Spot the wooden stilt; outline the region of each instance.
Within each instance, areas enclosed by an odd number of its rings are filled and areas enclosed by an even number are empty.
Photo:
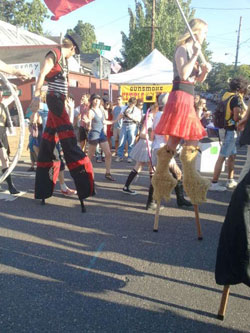
[[[159,216],[160,208],[161,201],[157,201],[157,205],[155,215],[154,223],[154,227],[153,231],[155,232],[158,232]]]
[[[196,226],[197,228],[198,240],[202,240],[203,238],[201,230],[201,228],[199,216],[199,212],[198,205],[193,205],[195,214]]]
[[[229,294],[230,285],[225,285],[223,290],[220,306],[217,317],[217,319],[222,320],[224,320],[226,310]]]

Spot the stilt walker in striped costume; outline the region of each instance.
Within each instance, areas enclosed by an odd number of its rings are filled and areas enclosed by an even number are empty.
[[[45,199],[52,196],[54,188],[60,169],[60,161],[55,152],[55,143],[60,140],[65,160],[76,187],[77,192],[82,208],[82,212],[87,211],[82,200],[94,194],[94,181],[92,164],[84,152],[78,147],[76,138],[68,115],[65,108],[65,103],[68,93],[68,59],[75,54],[79,54],[80,50],[75,40],[71,36],[66,35],[62,42],[61,47],[53,50],[48,53],[45,58],[45,62],[42,68],[37,82],[33,100],[30,106],[32,111],[36,111],[39,107],[41,89],[45,81],[49,82],[46,100],[49,110],[47,122],[43,135],[38,157],[35,186],[35,199],[42,199],[42,204],[45,204]]]

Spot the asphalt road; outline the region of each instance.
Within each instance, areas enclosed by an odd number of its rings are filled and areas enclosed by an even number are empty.
[[[112,164],[112,171],[118,181],[111,183],[104,178],[104,164],[94,164],[97,189],[97,195],[86,201],[87,213],[82,214],[77,197],[65,198],[57,189],[53,197],[47,200],[45,206],[33,199],[34,175],[26,171],[29,163],[21,161],[15,170],[14,180],[18,188],[27,192],[15,199],[0,191],[0,332],[29,332],[171,332],[250,332],[250,289],[243,285],[232,286],[225,319],[222,323],[216,317],[221,297],[222,287],[215,284],[214,269],[219,235],[232,191],[221,193],[209,192],[207,203],[200,206],[200,216],[204,240],[198,242],[193,211],[177,208],[174,194],[161,213],[158,233],[153,233],[154,212],[144,210],[149,180],[147,172],[143,171],[132,187],[139,193],[135,197],[122,193],[121,189],[133,165],[124,162]],[[236,173],[238,173],[245,160],[245,149],[241,149],[237,158]],[[67,183],[73,187],[72,181],[67,171],[66,176]],[[222,182],[227,179],[224,172],[221,177]],[[7,187],[2,183],[2,191]]]

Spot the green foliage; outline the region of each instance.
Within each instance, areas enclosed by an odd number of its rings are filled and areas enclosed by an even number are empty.
[[[134,66],[148,55],[151,51],[151,34],[152,12],[152,0],[135,0],[135,12],[128,8],[128,11],[130,16],[129,31],[128,37],[124,32],[121,32],[123,45],[121,52],[123,59],[121,61],[124,69],[128,69]],[[185,25],[175,1],[171,0],[156,0],[155,23],[156,28],[155,33],[155,48],[156,48],[169,59],[172,61],[176,45],[176,42],[179,36],[185,29]],[[188,21],[194,17],[194,10],[190,9],[191,0],[183,1],[181,0],[180,2]]]
[[[94,53],[94,49],[92,47],[92,43],[95,43],[96,41],[95,29],[94,26],[89,23],[83,23],[83,21],[79,20],[77,24],[72,31],[72,29],[67,30],[67,34],[68,33],[73,36],[76,34],[80,36],[82,41],[80,48],[83,53]]]
[[[242,76],[249,80],[250,82],[250,65],[242,65],[238,67],[236,71],[233,65],[226,65],[223,63],[213,63],[213,67],[206,80],[206,84],[205,88],[207,89],[201,89],[205,87],[203,86],[200,87],[200,90],[207,90],[213,93],[219,93],[223,91],[228,90],[228,85],[229,79],[238,76]]]
[[[250,81],[250,65],[246,65],[242,64],[244,65],[239,66],[236,71],[236,75],[239,75],[244,77]]]
[[[26,1],[24,0],[0,0],[0,20],[5,21],[9,23],[17,26],[21,26],[30,31],[39,34],[43,33],[42,25],[45,19],[49,17],[47,14],[47,7],[39,0]]]

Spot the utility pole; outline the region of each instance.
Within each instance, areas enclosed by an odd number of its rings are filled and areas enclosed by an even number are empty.
[[[238,59],[239,50],[240,38],[240,33],[241,27],[242,15],[240,18],[239,27],[237,41],[236,53],[235,62],[234,71],[238,70],[237,69]]]
[[[100,50],[99,66],[99,72],[100,88],[100,94],[102,97],[102,74],[103,70],[102,55],[102,51]]]
[[[155,50],[154,49],[155,39],[155,27],[156,29],[155,24],[155,1],[157,0],[152,0],[152,18],[151,33],[151,51]]]

